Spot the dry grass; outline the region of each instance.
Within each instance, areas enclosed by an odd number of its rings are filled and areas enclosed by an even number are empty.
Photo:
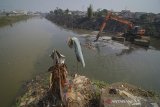
[[[9,25],[18,21],[27,19],[31,16],[25,15],[21,15],[17,16],[6,16],[0,17],[0,27],[7,25]]]

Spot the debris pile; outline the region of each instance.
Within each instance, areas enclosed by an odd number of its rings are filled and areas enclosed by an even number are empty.
[[[104,36],[98,39],[100,40],[96,42],[92,42],[94,41],[92,40],[96,38],[91,36],[93,35],[91,35],[86,37],[81,37],[81,40],[82,38],[84,42],[82,42],[82,46],[83,46],[88,49],[92,50],[96,50],[97,48],[108,48],[114,50],[128,50],[129,48],[129,46],[127,46],[124,44],[118,42],[111,39],[112,38],[108,36]],[[87,42],[86,40],[87,38]],[[107,49],[103,49],[105,50]]]
[[[84,76],[82,76],[75,74],[75,78],[74,76],[73,80],[70,80],[71,84],[70,82],[70,88],[66,95],[67,96],[68,106],[69,107],[73,107],[71,106],[75,103],[78,105],[75,107],[97,107],[98,102],[97,104],[93,104],[96,103],[92,101],[95,100],[96,100],[95,97],[96,91],[94,85],[92,85],[92,83],[89,79]]]
[[[45,75],[45,77],[41,75],[38,80],[33,80],[26,85],[26,92],[23,96],[19,98],[16,105],[18,105],[18,107],[58,107],[64,105],[62,106],[69,107],[97,107],[98,104],[99,106],[99,98],[100,98],[99,94],[97,95],[95,94],[100,93],[100,89],[97,89],[95,85],[93,85],[93,81],[92,83],[87,77],[75,74],[75,76],[73,77],[69,76],[67,79],[67,84],[65,88],[63,90],[63,101],[61,100],[59,96],[54,96],[58,94],[58,93],[56,94],[52,92],[48,86],[49,86],[49,80],[48,76],[50,75]],[[48,81],[48,83],[46,82]],[[47,78],[47,81],[46,80]]]
[[[43,76],[47,77],[48,75],[39,75],[34,78],[36,79],[33,79],[29,82],[25,84],[25,89],[26,91],[24,95],[18,98],[17,97],[16,107],[37,107],[39,102],[41,99],[42,98],[43,98],[49,88],[48,85],[49,87],[49,81],[48,83],[49,79],[47,78],[42,78]]]
[[[119,107],[137,107],[137,106],[139,107],[144,106],[151,107],[155,105],[157,106],[155,107],[159,107],[158,106],[160,102],[158,101],[160,101],[158,97],[154,93],[150,91],[146,91],[142,89],[136,87],[132,85],[125,83],[116,83],[109,85],[103,89],[102,88],[101,95],[101,106],[106,107],[110,106]]]
[[[106,107],[110,106],[119,107],[126,107],[133,106],[131,107],[144,106],[150,106],[157,105],[154,107],[158,107],[160,105],[160,101],[159,98],[155,92],[149,91],[144,90],[132,85],[125,83],[115,83],[108,85],[105,82],[101,81],[92,81],[86,77],[85,76],[81,76],[76,74],[74,77],[69,76],[68,75],[66,88],[64,90],[63,103],[54,96],[53,95],[49,90],[49,75],[45,75],[35,76],[37,77],[26,85],[27,90],[25,94],[21,97],[19,98],[17,104],[15,104],[19,107],[57,107],[62,106],[62,104],[66,107]]]

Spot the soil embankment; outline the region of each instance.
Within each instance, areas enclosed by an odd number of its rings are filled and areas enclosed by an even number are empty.
[[[98,81],[92,80],[84,76],[82,76],[75,74],[77,75],[67,77],[67,81],[69,82],[68,85],[65,90],[67,90],[65,95],[63,96],[66,100],[67,107],[105,107],[109,106],[122,107],[133,106],[131,107],[143,106],[147,106],[160,105],[159,98],[154,92],[144,90],[135,86],[125,83],[118,83],[110,84],[110,85],[102,81]],[[30,82],[26,84],[26,88],[27,90],[24,95],[23,95],[17,99],[16,107],[60,107],[57,105],[58,100],[49,92],[49,75],[47,74],[41,74],[43,75],[39,75],[34,79]]]
[[[89,18],[86,16],[75,15],[69,14],[63,14],[65,13],[58,14],[50,13],[45,17],[49,20],[59,25],[69,28],[80,29],[95,30],[99,30],[100,26],[102,23],[104,19],[104,16],[100,16],[91,18]],[[133,22],[134,25],[142,26],[145,30],[146,28],[146,34],[144,35],[148,36],[155,37],[159,38],[160,36],[160,26],[159,22],[144,22],[143,20],[139,19],[125,19],[132,22]],[[128,26],[124,24],[114,20],[108,20],[106,26],[103,31],[106,32],[116,33],[121,32],[125,32],[128,27]]]
[[[49,14],[45,17],[49,20],[59,25],[70,28],[79,29],[95,30],[99,30],[100,26],[102,23],[104,19],[104,17],[95,17],[90,19],[90,18],[82,16],[74,15],[59,15]],[[124,29],[128,26],[123,24],[122,24],[112,20],[110,20],[107,22],[107,26],[104,29],[104,31],[116,33],[114,32],[122,32],[126,30]]]

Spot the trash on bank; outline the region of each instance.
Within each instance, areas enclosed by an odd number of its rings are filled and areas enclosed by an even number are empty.
[[[56,50],[54,50],[51,55],[51,57],[53,60],[53,66],[52,66],[47,70],[50,71],[51,71],[50,78],[49,91],[50,89],[51,94],[59,100],[63,102],[64,102],[63,95],[64,94],[63,91],[65,87],[66,80],[68,72],[67,71],[67,67],[64,62],[65,62],[65,56],[61,54]]]

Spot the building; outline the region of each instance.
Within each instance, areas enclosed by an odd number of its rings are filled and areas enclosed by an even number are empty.
[[[87,15],[87,12],[83,11],[71,11],[72,15],[85,16]]]
[[[122,10],[119,14],[119,16],[123,16],[121,17],[129,19],[127,18],[131,19],[134,18],[134,13],[129,10]]]
[[[135,12],[134,18],[135,17],[137,19],[138,19],[142,16],[140,15],[147,14],[144,12]]]
[[[158,14],[156,14],[155,18],[155,22],[160,22],[160,13]]]

